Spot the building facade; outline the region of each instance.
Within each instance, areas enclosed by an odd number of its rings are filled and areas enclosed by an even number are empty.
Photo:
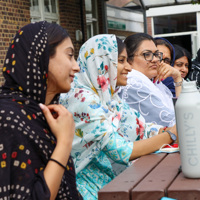
[[[182,4],[184,5],[179,5],[160,7],[151,8],[146,10],[147,22],[147,32],[154,37],[163,37],[169,40],[173,44],[178,44],[186,48],[191,53],[193,58],[195,58],[197,50],[200,48],[200,4]]]
[[[108,29],[108,33],[111,34],[116,34],[119,38],[124,39],[129,35],[140,32],[144,32],[144,22],[142,13],[138,11],[134,11],[130,9],[123,7],[122,8],[110,5],[107,5],[107,15]]]
[[[191,53],[193,58],[196,58],[196,53],[200,47],[200,4],[195,0],[194,0],[192,4],[190,0],[172,0],[168,1],[158,0],[123,0],[119,1],[113,0],[109,0],[107,3],[108,32],[113,33],[124,38],[131,34],[139,32],[144,32],[154,37],[163,37],[169,40],[173,44],[178,44],[182,46],[187,49]]]
[[[101,33],[105,33],[105,26],[106,22],[105,13],[105,0],[13,0],[0,0],[0,85],[2,85],[4,81],[2,70],[7,50],[12,39],[15,34],[20,28],[29,23],[44,20],[51,22],[60,24],[63,27],[67,29],[69,33],[75,48],[75,57],[77,57],[79,49],[84,42],[90,37],[97,34]]]

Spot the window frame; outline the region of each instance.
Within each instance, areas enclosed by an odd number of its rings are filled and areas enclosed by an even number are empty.
[[[32,9],[33,1],[34,0],[30,0],[31,6],[30,5],[30,10],[31,22],[41,21],[45,21],[43,20],[50,22],[58,23],[59,25],[59,13],[58,4],[58,0],[55,0],[56,12],[57,13],[53,13],[52,10],[51,4],[51,0],[49,0],[50,10],[50,12],[45,12],[45,7],[44,0],[38,0],[38,11],[36,11]]]
[[[91,7],[93,11],[91,14],[91,16],[87,14],[87,11],[86,14],[86,24],[87,28],[90,27],[90,31],[91,30],[89,34],[88,29],[87,30],[87,39],[88,39],[96,34],[100,33],[99,32],[98,17],[98,1],[96,0],[90,0],[90,2],[94,5],[91,5]],[[85,4],[86,2],[88,0],[85,0]],[[90,34],[91,32],[91,36]]]

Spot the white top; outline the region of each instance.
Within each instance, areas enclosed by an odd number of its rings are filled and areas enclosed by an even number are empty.
[[[154,83],[146,76],[142,73],[138,71],[133,69],[128,75],[128,79],[127,84],[126,86],[120,88],[119,95],[125,102],[129,104],[129,106],[135,109],[140,112],[143,117],[145,118],[146,122],[150,122],[161,125],[166,126],[172,126],[176,123],[175,120],[175,116],[174,107],[172,99],[173,98],[172,94],[168,88],[161,82],[158,84],[159,83]]]

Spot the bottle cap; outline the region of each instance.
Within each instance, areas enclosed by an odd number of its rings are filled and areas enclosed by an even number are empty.
[[[183,81],[182,86],[181,94],[182,93],[187,92],[194,92],[198,91],[196,84],[196,81],[192,81],[186,82],[188,81]]]

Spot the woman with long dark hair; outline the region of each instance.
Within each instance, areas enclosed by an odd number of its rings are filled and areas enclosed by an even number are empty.
[[[183,47],[179,45],[175,44],[174,45],[175,51],[175,55],[174,68],[176,68],[181,73],[181,77],[186,80],[187,80],[189,74],[191,70],[191,55],[189,51]]]

